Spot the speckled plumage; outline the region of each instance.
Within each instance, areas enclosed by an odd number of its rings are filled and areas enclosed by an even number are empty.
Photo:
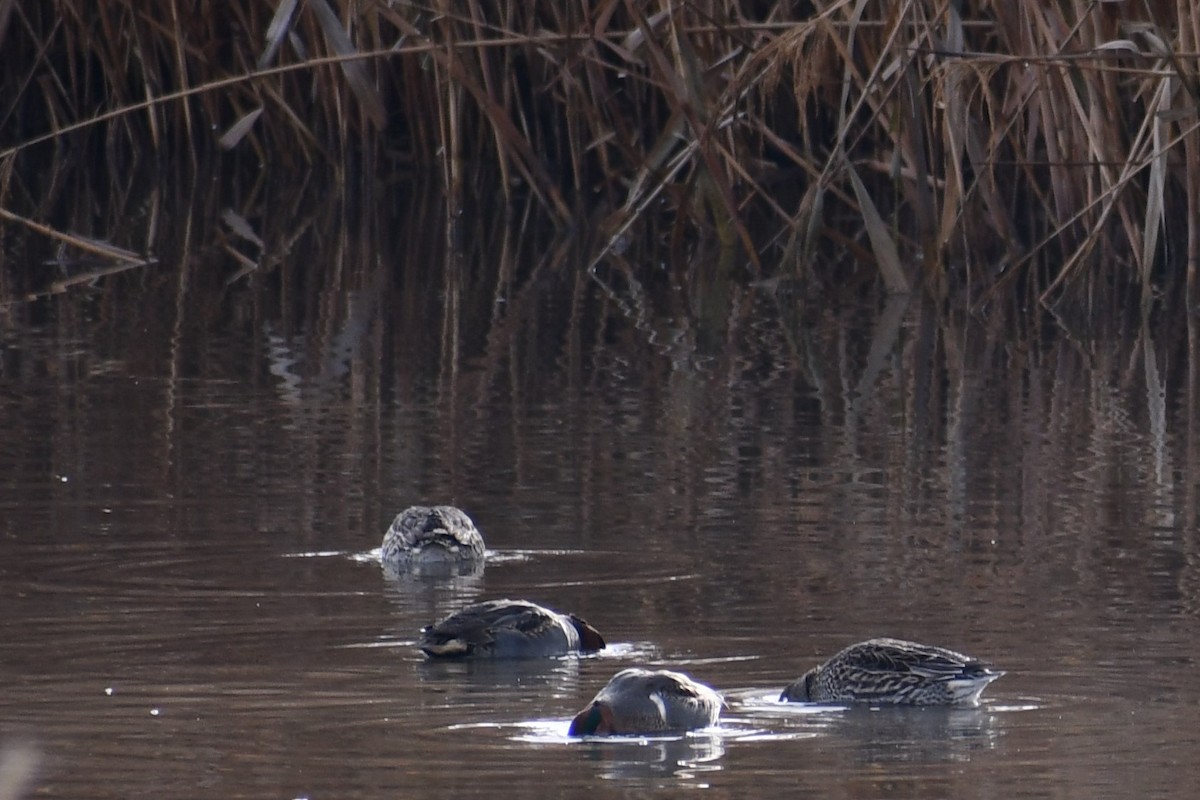
[[[584,620],[572,614],[561,614],[530,602],[506,599],[489,601],[470,605],[435,624],[423,628],[419,647],[428,657],[437,659],[496,658],[535,658],[560,656],[575,652],[592,652],[605,648],[605,642],[601,634]]]
[[[457,507],[444,505],[431,507],[421,506],[409,507],[397,515],[383,538],[381,556],[384,567],[403,572],[410,568],[471,566],[482,566],[485,556],[484,540],[470,517]]]
[[[809,671],[784,689],[779,700],[797,702],[926,705],[977,705],[980,694],[990,683],[1005,674],[980,661],[948,649],[895,639],[879,638],[862,642],[846,648],[821,665]]]
[[[617,673],[584,709],[572,720],[569,730],[570,736],[599,735],[638,735],[683,731],[716,725],[723,702],[719,694],[709,687],[694,680],[682,673],[665,670],[652,671],[640,668],[628,668]]]

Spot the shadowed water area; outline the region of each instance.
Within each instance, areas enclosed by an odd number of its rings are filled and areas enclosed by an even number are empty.
[[[578,797],[704,787],[716,796],[1089,798],[1188,795],[1200,782],[1197,490],[1197,406],[1186,331],[1123,322],[1107,333],[1078,337],[1046,320],[999,322],[933,311],[921,299],[811,304],[778,283],[695,274],[641,287],[612,262],[593,271],[572,242],[510,218],[446,224],[437,205],[362,211],[335,201],[295,223],[299,238],[285,249],[264,232],[263,256],[239,239],[178,230],[159,264],[9,303],[0,317],[0,678],[0,742],[30,744],[40,759],[31,797]],[[845,645],[872,636],[901,636],[959,649],[1008,670],[974,710],[841,709],[777,703],[780,688]],[[611,647],[596,656],[508,664],[429,664],[413,646],[421,627],[476,599],[520,597],[579,614],[603,632]],[[677,668],[725,693],[721,726],[686,736],[579,742],[566,738],[567,722],[617,670],[633,664]],[[454,502],[474,517],[490,548],[483,572],[443,579],[386,577],[376,558],[383,530],[405,505]],[[241,274],[221,247],[255,254],[258,270]],[[39,266],[60,280],[67,266]]]

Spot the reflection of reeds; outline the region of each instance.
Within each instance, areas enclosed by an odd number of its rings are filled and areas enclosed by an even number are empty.
[[[397,506],[415,497],[443,497],[469,506],[518,542],[520,528],[566,512],[577,515],[580,549],[599,545],[599,528],[645,531],[708,559],[714,546],[729,549],[710,581],[677,583],[678,608],[705,608],[716,584],[788,599],[789,623],[802,624],[825,586],[872,585],[874,568],[941,587],[939,563],[975,565],[955,579],[981,589],[977,605],[931,601],[904,581],[890,587],[913,619],[944,618],[968,632],[996,584],[988,571],[1018,563],[1029,578],[1018,599],[1072,579],[1086,598],[1155,596],[1177,585],[1180,604],[1200,608],[1195,537],[1199,435],[1194,319],[1181,314],[1141,318],[1137,308],[1112,306],[1088,335],[1077,336],[1013,302],[982,318],[926,296],[894,297],[882,308],[796,295],[793,281],[723,281],[716,242],[690,241],[682,248],[635,229],[621,252],[587,273],[592,247],[585,235],[549,231],[549,211],[533,196],[511,204],[512,217],[468,211],[454,219],[437,193],[415,185],[400,198],[353,184],[321,196],[300,183],[273,196],[253,187],[233,204],[240,218],[223,220],[214,192],[130,198],[161,222],[160,266],[117,274],[39,304],[13,304],[0,315],[10,396],[8,426],[48,432],[14,439],[14,462],[72,475],[68,488],[125,483],[157,496],[173,492],[260,493],[271,503],[269,527],[301,530],[297,547],[327,549],[331,531],[347,532],[345,547],[372,547]],[[744,562],[760,526],[828,533],[782,561]],[[226,247],[262,265],[232,285]],[[628,602],[666,619],[654,588],[631,590]],[[231,464],[207,483],[210,458]],[[165,530],[174,507],[155,504]]]
[[[1200,259],[1200,143],[1194,111],[1200,18],[1190,5],[1061,2],[868,4],[820,0],[799,20],[772,5],[743,2],[399,4],[285,0],[237,5],[105,3],[96,8],[61,2],[12,6],[1,32],[8,66],[1,74],[0,202],[10,207],[32,190],[9,183],[29,169],[20,156],[90,141],[115,168],[149,153],[199,155],[218,145],[279,167],[343,161],[343,152],[363,153],[363,170],[425,170],[440,177],[453,211],[484,185],[483,172],[505,192],[528,191],[563,226],[593,205],[593,218],[617,245],[637,221],[667,221],[675,231],[711,234],[726,247],[739,242],[754,264],[760,250],[808,264],[817,250],[868,264],[888,291],[906,291],[914,282],[988,301],[997,288],[1032,293],[1051,304],[1113,282],[1140,288],[1145,302],[1173,265]],[[1185,272],[1188,298],[1197,297],[1194,266]]]

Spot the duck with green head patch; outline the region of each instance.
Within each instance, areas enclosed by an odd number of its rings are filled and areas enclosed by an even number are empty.
[[[570,736],[609,735],[642,735],[685,731],[716,725],[723,702],[721,696],[711,688],[694,680],[682,673],[665,670],[652,671],[640,668],[628,668],[617,673],[586,707],[573,718],[568,731]]]

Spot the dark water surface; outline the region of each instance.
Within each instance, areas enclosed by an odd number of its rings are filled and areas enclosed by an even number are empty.
[[[934,324],[919,305],[839,312],[801,309],[773,290],[739,286],[713,315],[638,308],[619,287],[600,291],[576,268],[556,276],[577,293],[476,298],[470,269],[451,282],[400,283],[373,276],[297,311],[287,286],[208,287],[164,265],[158,273],[37,301],[37,312],[4,318],[0,410],[0,742],[32,744],[41,757],[32,796],[93,798],[182,797],[634,797],[649,789],[704,789],[714,796],[1093,798],[1192,796],[1200,782],[1196,401],[1185,369],[1151,328],[1091,344],[1052,334],[1017,346],[974,323]],[[964,650],[1008,670],[977,710],[842,710],[776,704],[781,686],[844,645],[875,634],[919,639]],[[598,656],[533,664],[427,664],[412,647],[419,628],[467,602],[498,596],[524,597],[585,616],[614,646]],[[565,739],[566,722],[616,670],[632,663],[677,667],[725,692],[729,705],[720,728],[685,737],[578,743]],[[371,554],[395,511],[414,502],[456,502],[475,517],[491,548],[484,573],[447,580],[388,580]]]

